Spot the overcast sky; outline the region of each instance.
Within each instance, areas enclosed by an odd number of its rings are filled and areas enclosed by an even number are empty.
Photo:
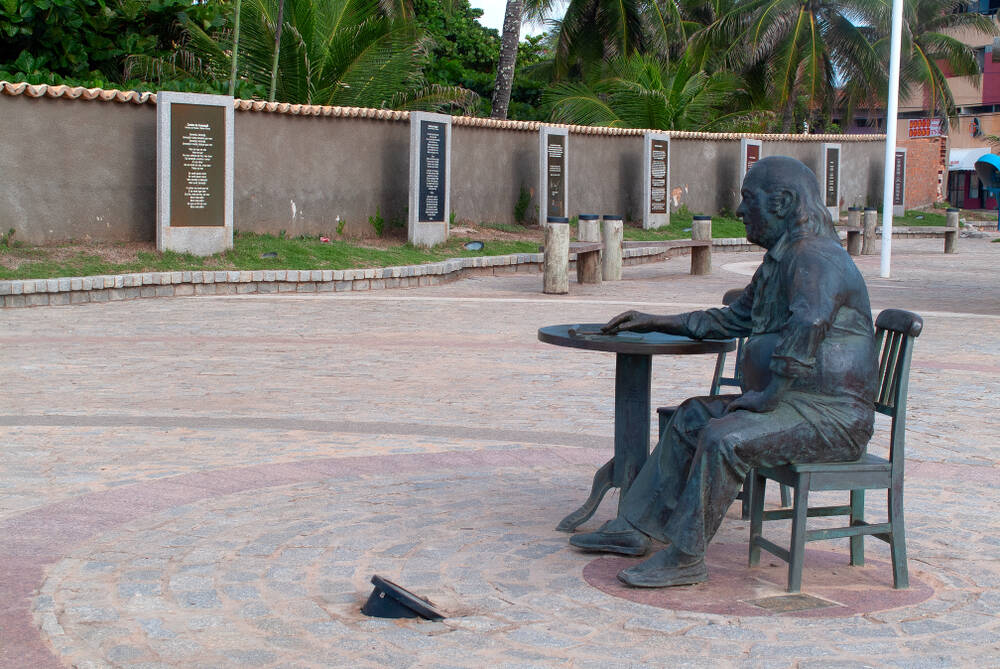
[[[485,12],[479,21],[486,27],[502,31],[506,5],[506,0],[470,0],[470,6],[481,9]],[[521,36],[534,35],[545,32],[545,26],[541,25],[523,24],[522,29]]]

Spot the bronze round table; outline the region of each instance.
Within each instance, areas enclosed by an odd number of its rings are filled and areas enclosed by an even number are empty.
[[[561,531],[571,532],[591,517],[610,488],[619,487],[622,498],[648,456],[649,447],[651,404],[651,363],[653,355],[716,354],[736,350],[736,340],[696,340],[681,336],[658,333],[623,332],[616,335],[605,335],[598,333],[603,324],[556,324],[538,329],[538,340],[555,345],[596,351],[613,352],[616,356],[614,457],[599,469],[595,475],[590,496],[580,508],[564,518],[556,528]]]

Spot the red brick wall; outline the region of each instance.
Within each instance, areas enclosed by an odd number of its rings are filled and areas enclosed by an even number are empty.
[[[897,146],[907,149],[905,207],[909,209],[943,201],[946,194],[947,137],[935,137],[931,138],[903,139],[897,142]]]

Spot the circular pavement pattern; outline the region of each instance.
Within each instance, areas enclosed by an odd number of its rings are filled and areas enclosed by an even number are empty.
[[[854,657],[844,644],[895,636],[895,623],[862,616],[816,621],[784,617],[780,626],[741,606],[746,618],[716,616],[730,600],[784,595],[781,569],[764,567],[755,572],[772,572],[771,580],[730,563],[745,550],[745,523],[728,518],[708,562],[715,586],[676,589],[664,596],[676,598],[667,612],[648,590],[623,594],[608,586],[620,561],[577,553],[553,527],[562,513],[580,500],[585,467],[486,467],[398,474],[351,474],[212,497],[135,519],[84,543],[49,568],[35,605],[36,622],[56,654],[71,666],[300,667],[327,666],[557,666],[572,660],[575,666],[662,665],[672,657],[688,666],[717,665],[716,657],[788,652]],[[358,611],[372,589],[369,578],[378,573],[429,599],[449,617],[442,622],[368,619]],[[914,603],[932,595],[928,575],[910,571],[916,587],[896,601],[884,580],[889,565],[872,561],[861,584],[875,593],[868,608]],[[810,551],[819,568],[807,570],[805,591],[848,605],[819,610],[819,616],[865,613],[866,607],[809,585],[830,565],[844,563],[847,553]],[[795,647],[796,630],[817,623],[830,624],[829,646]],[[735,593],[726,589],[738,578],[752,583]]]

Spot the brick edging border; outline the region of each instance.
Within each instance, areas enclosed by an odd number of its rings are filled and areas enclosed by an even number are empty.
[[[405,288],[435,285],[474,276],[487,276],[517,273],[541,273],[543,253],[457,258],[419,265],[339,270],[279,270],[160,272],[0,281],[0,307],[5,308],[83,304],[157,297],[175,297],[205,295],[339,292]],[[623,249],[623,265],[635,265],[662,261],[671,257],[689,255],[691,248],[672,248],[641,247]],[[744,238],[713,238],[713,249],[721,252],[761,251]],[[893,230],[896,236],[925,237],[941,236],[944,232],[930,231],[914,233],[907,229]]]
[[[97,303],[146,298],[204,295],[337,292],[362,291],[435,285],[472,276],[495,275],[519,272],[541,273],[543,253],[458,258],[418,265],[342,270],[280,270],[155,272],[42,279],[0,280],[0,307],[9,308]],[[636,248],[623,250],[624,263],[629,265],[660,261],[690,251],[685,249]],[[741,246],[752,247],[744,240],[716,240],[734,248]]]

